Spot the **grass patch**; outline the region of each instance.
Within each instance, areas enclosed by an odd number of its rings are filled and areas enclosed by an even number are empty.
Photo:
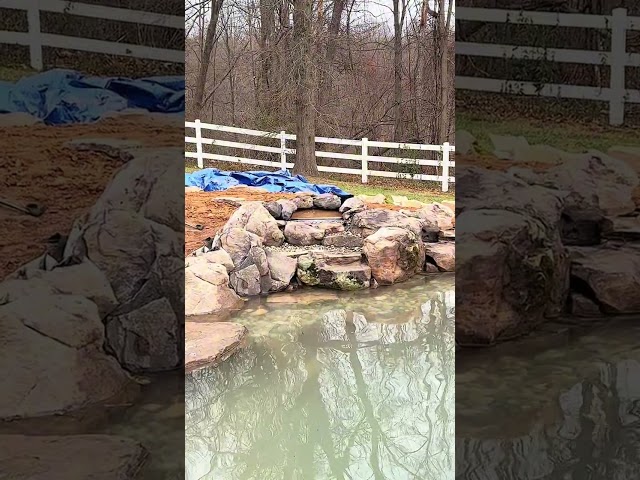
[[[593,149],[605,152],[612,146],[617,145],[635,146],[640,145],[640,140],[636,129],[628,127],[612,127],[590,124],[550,123],[532,119],[514,119],[502,120],[469,114],[464,112],[456,112],[456,129],[461,130],[468,130],[477,140],[479,154],[493,154],[493,146],[489,137],[490,133],[502,135],[524,136],[530,144],[544,144],[570,152],[581,152]]]
[[[373,195],[384,194],[388,203],[392,203],[391,196],[405,196],[409,199],[417,200],[427,203],[449,201],[455,201],[455,191],[441,192],[440,185],[435,182],[421,182],[403,179],[385,178],[369,178],[369,184],[363,184],[358,181],[348,181],[336,174],[307,178],[311,182],[317,184],[327,184],[334,185],[353,195]],[[225,170],[236,170],[236,164],[223,165],[210,165]],[[189,173],[199,170],[194,164],[186,164],[185,173]],[[254,170],[260,167],[239,164],[237,170]],[[262,168],[266,170],[276,170],[266,167]],[[454,186],[450,185],[452,190]]]
[[[0,81],[15,82],[21,79],[21,78],[35,74],[37,72],[33,70],[26,67],[12,67],[0,66]]]

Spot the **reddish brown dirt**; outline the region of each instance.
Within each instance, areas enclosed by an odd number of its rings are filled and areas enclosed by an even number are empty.
[[[236,198],[248,201],[271,201],[295,197],[293,194],[270,193],[260,189],[239,187],[219,192],[185,192],[185,221],[192,225],[199,224],[204,226],[204,230],[198,230],[185,226],[185,256],[203,246],[203,241],[209,237],[213,237],[226,222],[238,207],[229,202],[225,202],[224,198]]]
[[[163,126],[138,116],[130,118],[109,119],[92,125],[9,127],[0,129],[3,140],[2,162],[1,197],[22,203],[39,203],[47,208],[43,216],[35,218],[0,207],[0,279],[44,252],[46,239],[56,233],[68,234],[74,220],[84,213],[94,204],[115,172],[123,162],[115,160],[102,153],[80,152],[64,146],[66,142],[80,138],[110,138],[139,141],[144,145],[158,147],[183,145],[183,132],[174,126]]]

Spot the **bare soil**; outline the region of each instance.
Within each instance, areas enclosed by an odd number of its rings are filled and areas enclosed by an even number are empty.
[[[122,165],[122,161],[97,152],[81,152],[65,146],[67,142],[80,138],[108,138],[140,141],[144,146],[163,147],[173,147],[183,145],[182,129],[148,120],[143,115],[108,119],[89,125],[9,127],[0,129],[2,140],[2,172],[0,197],[19,203],[38,203],[47,208],[41,217],[31,217],[0,206],[0,279],[44,252],[47,238],[57,233],[67,236],[75,219],[87,212],[99,197],[118,168]]]

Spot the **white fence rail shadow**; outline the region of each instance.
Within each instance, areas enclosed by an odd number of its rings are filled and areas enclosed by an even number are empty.
[[[422,181],[435,181],[441,183],[442,191],[447,192],[450,184],[455,182],[454,176],[450,175],[450,168],[455,168],[455,161],[450,160],[450,155],[456,148],[447,142],[442,145],[432,145],[374,141],[364,138],[358,140],[322,137],[315,137],[315,143],[334,145],[344,145],[360,148],[360,153],[356,154],[319,151],[315,152],[317,158],[341,159],[360,163],[359,168],[332,167],[319,165],[318,171],[361,176],[362,183],[368,183],[368,176],[395,178],[405,178]],[[198,168],[203,168],[205,159],[288,169],[294,166],[288,157],[295,154],[297,150],[287,147],[287,141],[295,141],[296,136],[282,131],[277,133],[204,123],[199,120],[192,122],[185,122],[185,128],[194,128],[195,136],[185,136],[185,144],[196,144],[196,152],[185,151],[185,157],[197,159]],[[374,162],[437,167],[441,169],[441,175],[413,174],[369,169],[368,162]],[[279,155],[279,162],[214,153],[203,152],[203,145],[209,145],[266,152]],[[203,135],[204,130],[280,140],[280,146],[277,147],[214,139]],[[378,147],[398,150],[439,152],[442,160],[433,160],[369,155],[369,149]]]
[[[456,88],[461,89],[499,93],[533,95],[561,98],[599,100],[609,103],[609,124],[614,125],[624,124],[624,115],[625,103],[640,103],[640,90],[626,89],[625,80],[625,67],[640,67],[640,53],[627,53],[626,40],[627,32],[640,30],[640,17],[627,16],[627,10],[623,8],[614,9],[611,15],[602,15],[544,12],[458,7],[456,11],[456,20],[476,21],[483,22],[587,28],[611,31],[611,51],[596,51],[556,48],[543,48],[514,45],[503,45],[484,43],[456,42],[456,55],[462,55],[514,59],[542,60],[571,63],[610,66],[610,80],[609,87],[582,86],[559,84],[541,84],[533,82],[505,80],[460,76],[456,76]]]
[[[0,31],[0,44],[16,44],[30,47],[30,66],[36,70],[43,70],[42,46],[57,48],[123,56],[141,58],[176,63],[185,63],[184,50],[165,49],[145,46],[47,33],[41,31],[40,12],[50,12],[70,15],[69,22],[77,21],[74,17],[79,16],[146,25],[166,27],[184,30],[184,17],[135,10],[59,0],[0,0],[0,8],[27,11],[28,25],[28,32]]]

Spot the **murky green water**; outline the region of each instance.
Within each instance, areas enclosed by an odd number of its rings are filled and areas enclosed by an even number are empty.
[[[314,290],[314,297],[300,292],[289,298],[296,303],[269,303],[264,300],[253,302],[234,320],[247,326],[251,333],[249,346],[218,368],[197,372],[186,380],[186,479],[237,480],[420,479],[448,480],[454,478],[454,364],[454,280],[452,274],[419,279],[396,287],[342,294]]]
[[[640,470],[640,340],[640,325],[637,319],[627,319],[597,329],[585,335],[551,339],[549,346],[539,342],[532,349],[525,343],[505,354],[499,350],[458,354],[456,379],[456,479],[502,479],[615,480],[638,478]]]

